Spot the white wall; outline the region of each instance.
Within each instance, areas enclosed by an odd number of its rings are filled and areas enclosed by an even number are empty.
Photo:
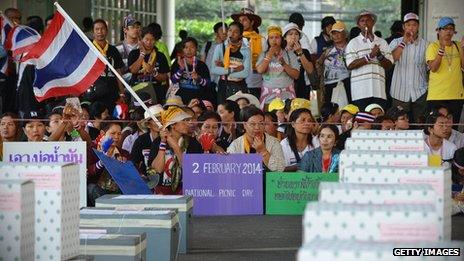
[[[424,7],[423,28],[425,37],[427,41],[437,41],[435,28],[436,29],[439,19],[444,16],[448,16],[454,19],[456,25],[456,29],[457,33],[453,39],[457,41],[460,41],[464,34],[464,0],[424,0]]]

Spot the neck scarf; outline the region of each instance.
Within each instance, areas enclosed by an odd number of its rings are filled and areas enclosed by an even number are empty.
[[[246,135],[245,134],[243,140],[244,152],[248,154],[249,154],[251,150],[251,146],[250,143],[249,143]]]
[[[254,71],[256,68],[256,63],[260,54],[262,51],[262,39],[260,35],[254,31],[247,31],[243,33],[243,36],[248,39],[249,39],[250,43],[250,48],[252,60],[252,67]]]
[[[229,43],[225,50],[224,55],[224,60],[223,65],[224,63],[224,69],[228,69],[230,65],[230,54],[232,47],[239,49],[241,46],[241,40],[240,42],[236,44],[232,44],[230,41]]]
[[[106,44],[103,49],[100,46],[96,40],[93,40],[93,43],[97,49],[102,55],[106,57],[107,56],[107,52],[109,47],[108,41],[106,41]]]

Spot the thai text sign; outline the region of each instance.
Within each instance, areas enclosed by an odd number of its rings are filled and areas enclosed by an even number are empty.
[[[262,156],[255,154],[232,154],[228,155],[206,154],[185,154],[183,160],[183,190],[185,195],[192,195],[194,202],[193,211],[194,215],[259,215],[263,214],[263,183]]]
[[[69,163],[74,163],[79,165],[79,192],[80,202],[79,207],[83,207],[87,206],[87,198],[86,173],[87,169],[86,164],[87,161],[86,142],[5,142],[3,146],[3,158],[4,162],[13,163],[35,163],[33,164],[61,165]]]
[[[315,173],[297,172],[293,173],[277,172],[270,172],[266,174],[266,214],[297,215],[302,215],[304,211],[307,202],[312,201],[317,201],[319,192],[319,183],[325,181],[339,182],[339,177],[338,173]]]

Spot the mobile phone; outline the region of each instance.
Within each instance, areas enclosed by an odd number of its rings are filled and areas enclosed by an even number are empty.
[[[70,105],[77,110],[80,114],[82,113],[82,109],[81,107],[79,98],[75,97],[70,97],[72,98],[67,98],[66,101],[66,105]]]

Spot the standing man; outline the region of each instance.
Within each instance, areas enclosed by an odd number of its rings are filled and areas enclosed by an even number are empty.
[[[377,18],[373,12],[363,10],[356,18],[357,25],[361,30],[360,35],[352,39],[348,44],[346,50],[346,63],[351,73],[351,91],[353,102],[361,111],[368,105],[374,103],[378,104],[385,108],[386,104],[385,75],[385,70],[391,67],[393,59],[390,52],[389,46],[385,40],[374,35],[373,28]]]
[[[218,105],[222,103],[229,97],[239,91],[246,93],[247,84],[246,84],[245,80],[249,74],[251,65],[250,52],[249,48],[243,45],[243,27],[241,23],[237,22],[233,22],[229,25],[228,38],[224,45],[218,45],[215,50],[213,58],[214,63],[212,67],[212,73],[221,76],[218,85],[218,95],[217,99]]]
[[[332,40],[331,42],[330,34],[332,27],[336,22],[336,20],[331,16],[325,16],[321,21],[321,27],[322,31],[319,36],[315,37],[312,41],[310,45],[310,49],[309,50],[312,55],[312,58],[314,61],[318,59],[321,55],[325,49],[332,45]]]
[[[255,14],[253,9],[247,8],[242,8],[240,13],[231,15],[231,17],[234,21],[242,24],[244,30],[243,32],[243,36],[246,40],[243,44],[250,49],[250,53],[251,65],[250,69],[246,82],[249,92],[259,99],[261,95],[261,88],[263,84],[263,80],[262,75],[257,72],[256,68],[256,64],[261,53],[267,49],[266,39],[257,32],[259,32],[258,28],[261,24],[261,18]]]
[[[226,23],[218,22],[213,26],[215,37],[214,41],[207,41],[203,47],[201,51],[201,61],[203,61],[207,66],[210,71],[211,72],[212,67],[214,60],[213,62],[213,57],[216,46],[221,45],[222,45],[227,38],[227,32],[228,28]],[[219,75],[217,75],[210,73],[211,78],[211,82],[215,82],[216,86],[219,80]]]
[[[392,40],[390,47],[395,64],[390,93],[392,97],[392,107],[396,107],[401,106],[409,115],[411,122],[417,122],[420,116],[424,115],[426,108],[427,76],[427,66],[425,62],[425,53],[427,45],[426,41],[418,36],[419,28],[419,17],[414,13],[409,13],[404,16],[403,23],[403,37],[397,38]]]
[[[111,71],[107,66],[105,70],[99,78],[95,82],[85,95],[88,100],[92,102],[97,101],[104,103],[110,112],[113,112],[116,102],[120,96],[124,96],[124,88],[122,84]],[[96,19],[93,24],[93,29],[94,37],[93,43],[99,51],[113,66],[120,74],[124,66],[122,59],[116,47],[108,43],[107,38],[108,29],[106,21],[102,19]]]
[[[120,54],[124,64],[124,68],[122,70],[123,74],[123,78],[128,82],[130,81],[131,75],[129,71],[127,62],[130,51],[137,49],[139,47],[138,44],[140,40],[141,28],[141,23],[132,17],[132,15],[128,15],[128,16],[124,18],[123,25],[124,40],[120,44],[116,46]]]
[[[447,106],[453,115],[454,123],[459,123],[463,104],[464,95],[462,70],[464,66],[464,37],[459,43],[451,40],[456,33],[454,20],[449,17],[443,17],[439,20],[437,30],[438,40],[432,43],[427,47],[426,54],[426,61],[430,69],[429,84],[429,89],[427,99],[428,107],[433,107],[439,104]]]

